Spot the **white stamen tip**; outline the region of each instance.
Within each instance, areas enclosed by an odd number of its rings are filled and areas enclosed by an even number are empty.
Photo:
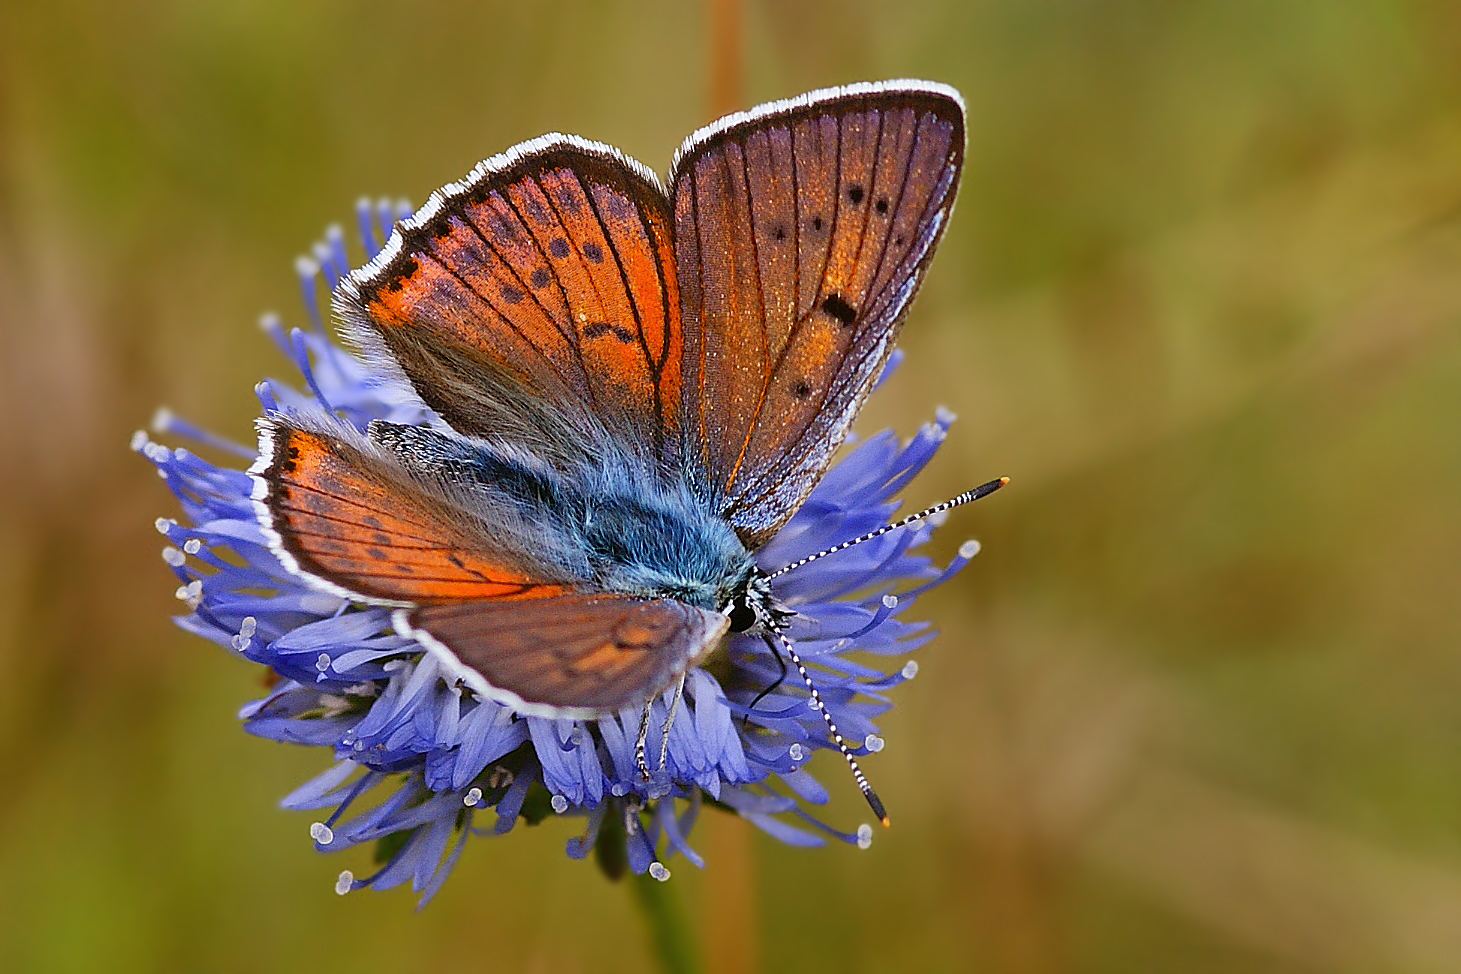
[[[977,555],[981,549],[981,545],[979,541],[974,539],[970,539],[961,544],[958,550],[959,556],[965,559],[971,559]]]
[[[463,804],[467,807],[473,807],[479,804],[482,800],[483,794],[480,788],[473,787],[463,796]]]
[[[335,884],[334,889],[337,894],[342,896],[351,891],[354,881],[353,873],[348,870],[340,872]]]
[[[150,425],[154,432],[165,433],[169,431],[175,419],[175,415],[171,410],[166,407],[159,407],[154,413]]]
[[[805,760],[806,754],[805,748],[798,742],[790,745],[788,749],[788,756],[794,761],[799,762]]]
[[[162,559],[169,565],[175,567],[180,567],[185,563],[186,558],[183,552],[175,547],[169,546],[162,549]]]
[[[273,332],[282,329],[282,322],[280,316],[274,312],[266,312],[260,316],[258,324],[261,329],[267,332]]]
[[[550,804],[555,813],[562,814],[568,810],[569,803],[565,796],[558,794],[554,794],[551,799]]]
[[[193,538],[187,540],[183,546],[184,553],[188,555],[196,555],[202,548],[202,543],[200,539]]]
[[[255,617],[251,616],[246,616],[241,622],[239,631],[239,635],[245,638],[251,637],[257,631],[257,621]]]
[[[623,784],[617,782],[611,786],[610,793],[615,797],[622,797],[628,792],[628,788]]]
[[[651,877],[658,881],[663,882],[669,879],[671,874],[669,869],[662,863],[658,861],[653,861],[648,868],[648,872]]]
[[[883,739],[874,734],[868,734],[864,740],[864,746],[869,753],[876,753],[881,751],[884,747],[885,743]]]
[[[330,656],[325,653],[320,653],[317,658],[315,665],[317,671],[323,673],[329,669],[332,661]]]
[[[919,668],[917,661],[910,660],[901,668],[901,675],[905,680],[914,678],[917,675]]]
[[[333,842],[334,836],[332,829],[322,822],[316,822],[310,825],[309,833],[312,839],[319,845],[328,845]]]
[[[295,269],[298,276],[302,278],[312,278],[319,273],[320,266],[318,261],[308,256],[300,255],[295,260]]]
[[[899,603],[899,600],[897,596],[892,594],[885,594],[881,600],[882,605],[889,610],[897,607]]]
[[[165,536],[169,534],[171,529],[178,523],[172,519],[168,518],[158,517],[154,523],[157,531]]]
[[[148,442],[148,436],[146,432],[142,430],[136,430],[132,436],[130,442],[130,449],[135,452],[142,452]]]
[[[864,823],[859,825],[856,831],[856,843],[859,848],[864,850],[870,847],[873,837],[873,831],[870,825]]]

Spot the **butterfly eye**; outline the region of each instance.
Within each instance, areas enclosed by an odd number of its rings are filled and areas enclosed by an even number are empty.
[[[727,613],[730,631],[737,633],[744,632],[757,623],[757,615],[743,596],[732,602]]]

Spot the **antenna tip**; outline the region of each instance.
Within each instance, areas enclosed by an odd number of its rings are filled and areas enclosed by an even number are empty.
[[[998,484],[1002,487],[1006,485],[1010,482],[1010,478],[1006,476],[998,478]]]
[[[885,813],[880,819],[881,824],[886,828],[890,827],[890,821],[887,815]]]
[[[884,807],[881,801],[876,794],[869,786],[864,789],[864,796],[874,814],[886,828],[889,824],[889,820]]]

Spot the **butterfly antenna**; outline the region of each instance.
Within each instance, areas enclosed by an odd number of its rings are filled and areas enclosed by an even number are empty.
[[[769,574],[767,579],[773,579],[827,556],[879,537],[890,532],[989,495],[1009,483],[1009,477],[1001,477],[964,492],[954,497],[896,521],[882,526],[868,533],[799,559]]]
[[[867,780],[850,749],[845,742],[802,660],[787,637],[778,631],[776,636],[809,691],[811,700],[827,726],[833,741],[841,752],[849,767],[860,790],[873,812],[885,827],[889,826],[889,820],[882,802]],[[769,647],[776,651],[769,634],[765,638]]]

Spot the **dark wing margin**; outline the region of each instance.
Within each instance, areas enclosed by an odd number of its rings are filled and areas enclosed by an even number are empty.
[[[677,154],[671,177],[685,344],[681,403],[686,473],[699,494],[753,549],[764,543],[795,511],[825,469],[886,362],[906,310],[925,272],[951,211],[964,155],[963,103],[951,88],[926,82],[888,82],[829,89],[732,116],[694,134]]]
[[[345,279],[334,300],[347,333],[377,366],[404,376],[425,402],[461,433],[529,444],[549,460],[579,460],[602,445],[595,439],[606,431],[622,445],[663,458],[668,444],[678,448],[681,337],[669,202],[654,174],[611,147],[568,136],[544,136],[480,163],[466,179],[438,190],[418,212],[398,225],[381,254]]]
[[[458,679],[475,692],[529,716],[589,718],[603,716],[625,708],[638,708],[669,686],[673,679],[714,646],[730,624],[724,615],[670,600],[606,594],[569,594],[549,598],[489,604],[456,603],[397,610],[396,627],[403,634],[415,637],[440,659],[448,678]]]

